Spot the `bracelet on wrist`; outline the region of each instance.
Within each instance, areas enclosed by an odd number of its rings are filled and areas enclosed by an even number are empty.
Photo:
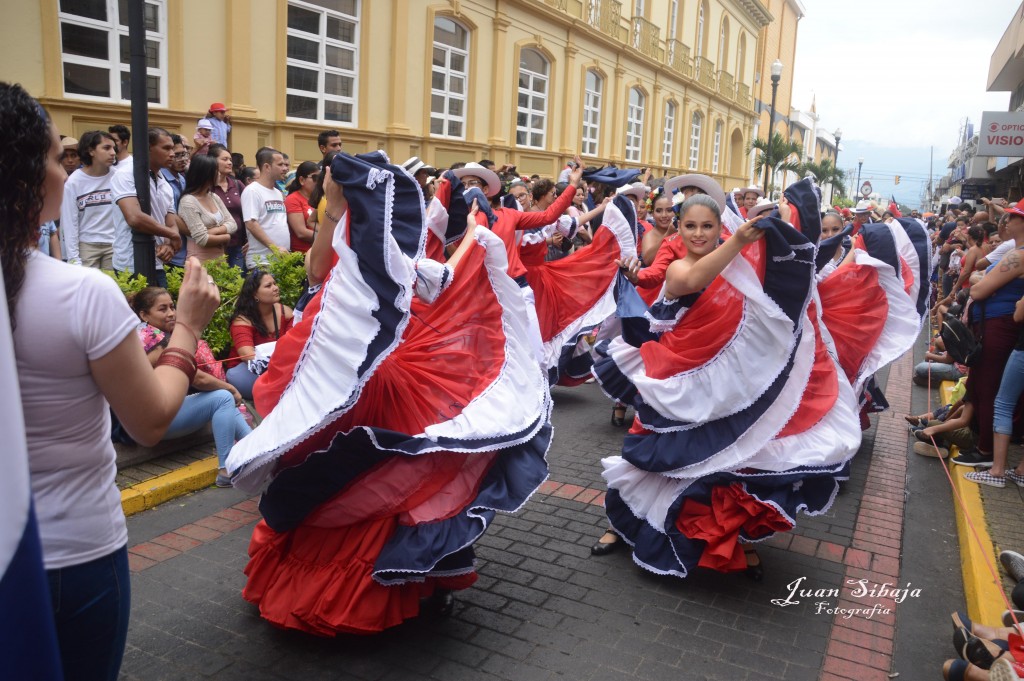
[[[189,385],[193,384],[197,371],[195,364],[188,361],[176,353],[169,353],[165,350],[157,360],[156,367],[165,366],[171,367],[177,369],[185,374]]]
[[[336,224],[340,222],[340,218],[335,216],[330,213],[325,209],[324,214],[326,218],[332,221]]]

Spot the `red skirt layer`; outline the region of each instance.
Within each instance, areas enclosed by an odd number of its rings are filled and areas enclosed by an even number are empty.
[[[468,588],[476,580],[476,573],[384,586],[372,578],[374,562],[397,526],[444,520],[461,511],[474,497],[495,455],[440,452],[413,457],[394,456],[373,467],[311,513],[297,529],[280,533],[260,522],[250,542],[244,597],[259,606],[262,616],[276,625],[328,636],[341,632],[373,634],[418,614],[419,600],[437,588]],[[277,461],[277,470],[301,464],[311,453],[327,447],[334,435],[363,425],[419,434],[428,426],[450,420],[497,378],[505,360],[500,306],[489,282],[482,247],[474,247],[460,264],[452,284],[431,307],[415,302],[400,345],[381,363],[367,381],[353,407]],[[319,294],[312,302],[301,325],[279,343],[270,366],[276,370],[264,383],[264,398],[276,405],[275,388],[287,385],[321,303]]]
[[[545,262],[546,246],[542,244],[520,248],[521,260],[527,269],[527,281],[533,290],[542,341],[548,342],[592,309],[609,290],[618,269],[614,261],[620,257],[620,246],[611,230],[604,228],[597,231],[591,244],[560,260]]]
[[[845,263],[818,285],[822,309],[822,319],[834,342],[840,364],[849,380],[855,381],[865,360],[880,338],[888,315],[889,306],[885,292],[879,283],[877,270],[873,267]]]

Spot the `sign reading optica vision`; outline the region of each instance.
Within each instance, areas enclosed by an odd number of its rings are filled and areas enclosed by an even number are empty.
[[[979,145],[977,155],[982,156],[1024,156],[1024,112],[983,112],[982,120],[979,133]]]

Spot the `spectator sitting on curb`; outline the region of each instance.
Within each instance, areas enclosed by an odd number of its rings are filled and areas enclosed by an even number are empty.
[[[954,403],[950,408],[945,420],[929,420],[923,428],[912,429],[917,440],[913,448],[914,452],[922,456],[946,458],[949,454],[948,447],[956,445],[961,453],[970,451],[976,446],[977,438],[970,426],[974,415],[974,408],[970,401],[965,398]]]
[[[226,382],[222,366],[216,362],[208,345],[200,338],[195,355],[199,368],[190,386],[195,392],[186,396],[181,406],[164,435],[163,440],[179,438],[197,431],[209,422],[212,426],[218,457],[217,487],[231,487],[230,479],[224,465],[233,445],[252,431],[238,407],[242,405],[242,396],[236,388]],[[132,307],[141,320],[138,330],[139,338],[151,363],[156,366],[176,325],[176,310],[170,295],[164,288],[147,287],[136,293],[131,302]]]

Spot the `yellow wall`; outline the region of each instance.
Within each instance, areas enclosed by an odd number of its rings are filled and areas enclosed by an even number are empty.
[[[736,0],[706,0],[707,59],[715,63],[723,16],[729,20],[728,52],[715,71],[738,77],[740,37],[746,35],[743,83],[753,97],[749,100],[697,83],[693,76],[671,69],[667,58],[670,0],[649,0],[645,18],[660,29],[659,47],[647,56],[631,45],[631,1],[623,1],[620,23],[609,36],[588,23],[585,0],[362,0],[360,9],[358,94],[355,125],[285,121],[286,43],[287,0],[167,0],[166,106],[150,106],[151,123],[191,136],[197,120],[214,100],[225,102],[233,115],[232,149],[251,157],[258,145],[271,144],[292,155],[293,163],[317,157],[316,134],[329,126],[341,130],[347,152],[385,149],[396,163],[416,154],[439,166],[486,157],[500,163],[516,163],[521,171],[553,175],[581,145],[585,70],[595,68],[604,78],[599,154],[586,163],[624,163],[628,88],[638,86],[646,97],[642,160],[634,165],[652,165],[657,175],[688,170],[690,123],[694,110],[704,116],[698,171],[711,173],[715,121],[723,122],[718,180],[727,185],[744,184],[745,162],[736,164],[736,148],[748,146],[755,118],[752,102],[765,88],[754,84],[755,65],[763,68],[766,44],[792,67],[797,21],[787,0],[766,0],[754,14]],[[0,30],[0,79],[21,81],[51,112],[59,128],[68,135],[131,120],[129,107],[120,103],[87,101],[64,96],[56,0],[40,0],[8,13]],[[430,137],[430,59],[434,17],[442,14],[455,19],[470,30],[469,83],[465,140]],[[550,61],[546,149],[519,148],[514,144],[519,52],[526,46],[541,51]],[[697,0],[679,0],[678,39],[696,56]],[[676,125],[672,163],[661,165],[666,102],[676,103]],[[778,99],[787,114],[791,79],[784,76]]]

